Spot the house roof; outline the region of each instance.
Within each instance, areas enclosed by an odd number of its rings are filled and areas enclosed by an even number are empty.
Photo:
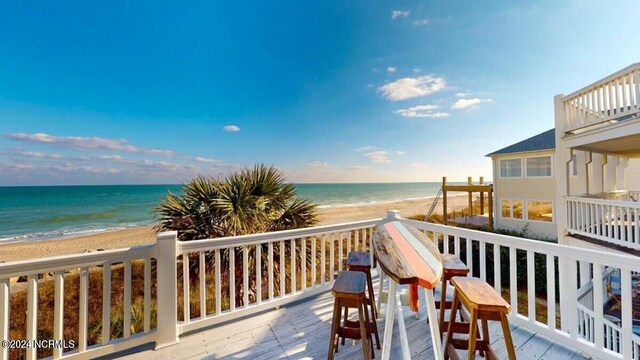
[[[501,149],[486,155],[487,157],[491,157],[497,155],[515,153],[536,151],[547,150],[551,150],[555,149],[555,129],[551,129],[544,132],[524,140]]]

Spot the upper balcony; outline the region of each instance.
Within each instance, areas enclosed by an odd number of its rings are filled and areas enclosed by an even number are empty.
[[[579,90],[563,98],[565,117],[564,129],[565,134],[575,134],[637,118],[640,114],[640,63],[636,63]]]

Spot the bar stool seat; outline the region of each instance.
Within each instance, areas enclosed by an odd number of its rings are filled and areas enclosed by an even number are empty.
[[[513,343],[506,315],[510,312],[510,305],[487,283],[481,279],[469,277],[452,277],[451,282],[455,288],[447,334],[447,340],[444,358],[460,359],[454,349],[468,349],[468,360],[475,359],[475,349],[479,350],[481,355],[486,355],[487,359],[498,359],[490,344],[488,320],[500,321],[504,335],[509,360],[516,360]],[[462,304],[470,313],[470,323],[456,322],[457,311]],[[456,339],[452,338],[454,333],[469,333],[468,340]],[[478,320],[482,321],[482,338],[478,340]]]
[[[445,321],[445,309],[451,309],[452,301],[446,301],[447,284],[453,276],[466,276],[469,272],[469,268],[456,256],[452,254],[441,254],[441,257],[443,265],[443,272],[440,301],[436,301],[435,304],[436,308],[440,310],[439,325],[442,337],[448,326],[448,321]]]
[[[347,271],[340,271],[336,279],[332,289],[332,293],[335,298],[328,355],[329,360],[333,359],[335,352],[338,352],[338,342],[339,338],[361,339],[363,354],[363,359],[370,359],[372,347],[370,324],[368,313],[365,302],[365,296],[366,276],[363,272]],[[358,327],[352,327],[347,323],[340,325],[342,309],[355,308],[358,310]]]

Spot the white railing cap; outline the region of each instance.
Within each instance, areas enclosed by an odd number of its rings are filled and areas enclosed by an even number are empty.
[[[619,77],[627,73],[640,69],[640,62],[634,63],[618,71],[592,83],[580,89],[569,94],[564,97],[563,101],[568,101],[577,96],[592,89],[610,81]]]

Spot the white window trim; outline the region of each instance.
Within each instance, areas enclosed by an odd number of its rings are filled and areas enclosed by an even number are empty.
[[[499,217],[503,219],[513,219],[513,204],[512,199],[508,198],[501,198],[503,199],[499,199],[500,208]],[[502,214],[502,202],[504,201],[509,201],[509,217],[504,217]]]
[[[524,206],[523,205],[526,222],[527,221],[538,223],[551,224],[555,223],[556,214],[555,211],[555,201],[553,200],[535,199],[525,199]],[[550,202],[552,206],[552,217],[550,222],[546,221],[537,220],[531,219],[529,219],[528,214],[528,202],[531,202],[529,201],[544,202]]]
[[[506,157],[508,158],[504,158],[498,159],[498,172],[499,178],[504,179],[520,179],[524,177],[526,170],[523,158],[521,157]],[[515,159],[519,159],[521,163],[521,176],[507,176],[503,177],[502,174],[501,167],[502,169],[501,164],[503,160],[513,160]]]
[[[553,178],[554,176],[554,155],[530,155],[524,157],[523,162],[524,166],[523,167],[523,176],[526,178],[538,179],[545,178]],[[530,158],[539,158],[541,157],[550,157],[550,174],[552,175],[546,176],[529,176],[527,173],[527,160]]]

